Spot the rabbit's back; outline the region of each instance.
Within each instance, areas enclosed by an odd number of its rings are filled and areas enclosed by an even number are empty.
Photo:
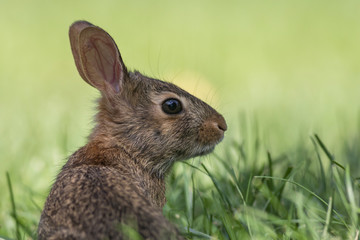
[[[52,188],[44,208],[41,218],[39,230],[39,239],[128,239],[124,234],[124,227],[130,227],[146,238],[153,239],[157,239],[162,236],[167,238],[172,235],[177,236],[177,231],[163,216],[160,208],[152,205],[132,183],[132,179],[123,175],[117,168],[101,165],[83,165],[73,168],[64,168],[58,177]]]

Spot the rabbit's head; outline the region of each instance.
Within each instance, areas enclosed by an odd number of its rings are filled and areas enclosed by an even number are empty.
[[[217,143],[223,139],[227,126],[223,117],[207,104],[178,87],[170,83],[147,77],[136,71],[132,72],[127,71],[116,45],[110,35],[100,28],[84,21],[78,21],[71,26],[69,32],[72,51],[77,68],[81,76],[86,82],[100,91],[102,96],[99,101],[99,112],[97,116],[97,125],[89,139],[95,141],[106,147],[120,147],[144,168],[160,177],[164,175],[174,161],[187,159],[193,157],[206,154],[212,151]]]

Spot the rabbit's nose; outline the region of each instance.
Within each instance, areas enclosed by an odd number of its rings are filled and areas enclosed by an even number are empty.
[[[227,125],[224,118],[219,114],[217,113],[213,115],[209,118],[210,119],[205,120],[199,130],[199,140],[204,143],[209,144],[215,144],[222,140],[224,136],[224,133],[227,129]]]
[[[219,115],[218,119],[217,120],[217,125],[219,129],[225,132],[227,129],[227,125],[225,120],[222,115]]]

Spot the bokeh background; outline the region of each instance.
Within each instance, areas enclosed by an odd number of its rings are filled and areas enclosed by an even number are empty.
[[[50,186],[67,156],[84,144],[91,129],[97,91],[85,83],[78,74],[71,54],[67,32],[72,21],[84,19],[107,30],[114,38],[129,69],[136,69],[150,76],[176,83],[208,102],[224,114],[230,127],[222,146],[245,137],[239,127],[245,119],[259,129],[263,143],[268,149],[280,153],[292,148],[300,141],[306,142],[313,133],[318,133],[336,154],[336,148],[345,139],[349,142],[358,135],[360,124],[360,2],[355,0],[335,1],[330,0],[274,1],[261,0],[249,1],[163,1],[109,1],[78,0],[48,1],[39,0],[27,1],[0,0],[0,235],[10,235],[14,225],[10,215],[10,202],[5,172],[9,172],[19,209],[31,202],[36,213],[26,217],[36,222]]]

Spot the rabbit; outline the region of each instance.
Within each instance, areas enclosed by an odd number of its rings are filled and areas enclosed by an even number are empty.
[[[98,112],[95,117],[96,125],[88,139],[88,143],[70,156],[58,175],[47,198],[40,220],[37,233],[39,239],[132,239],[128,229],[135,231],[142,239],[184,239],[178,229],[163,216],[162,209],[165,203],[165,178],[174,162],[210,153],[223,138],[227,127],[225,119],[212,107],[173,84],[145,76],[137,71],[127,71],[116,44],[110,35],[102,29],[85,21],[77,21],[70,26],[69,35],[71,48],[77,70],[85,82],[99,90],[101,94],[98,104]]]

